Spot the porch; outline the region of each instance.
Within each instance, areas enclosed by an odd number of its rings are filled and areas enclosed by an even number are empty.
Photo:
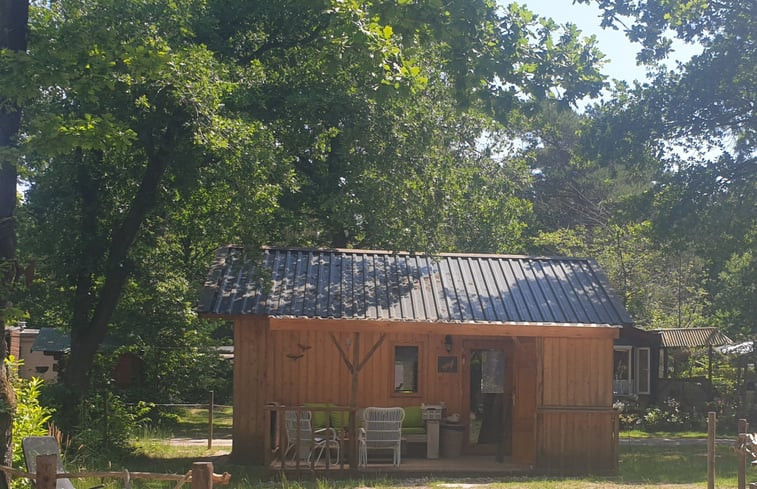
[[[511,456],[504,454],[504,439],[499,445],[477,446],[475,453],[462,452],[462,438],[458,448],[441,450],[439,435],[402,435],[401,462],[398,466],[393,464],[391,449],[372,451],[365,465],[358,465],[357,447],[350,442],[357,439],[353,434],[359,431],[360,409],[335,406],[288,407],[272,403],[266,406],[268,432],[265,440],[266,454],[265,465],[272,471],[303,478],[307,474],[325,477],[351,477],[356,475],[381,474],[405,477],[427,475],[431,473],[453,476],[468,476],[478,474],[506,475],[531,473],[533,466],[515,462]],[[296,426],[305,426],[307,431],[291,430],[292,421],[284,422],[285,413],[289,413],[291,418],[297,420]],[[316,421],[320,417],[330,425],[326,428],[320,428]],[[304,440],[307,445],[304,451],[296,449]],[[433,449],[428,451],[429,443],[438,445]]]
[[[370,461],[366,467],[352,469],[347,465],[328,465],[322,461],[313,465],[302,463],[297,466],[296,462],[288,461],[282,466],[279,460],[274,460],[268,468],[273,472],[279,472],[285,474],[288,479],[292,479],[316,477],[341,478],[365,476],[383,476],[403,478],[422,477],[432,474],[436,477],[505,476],[513,476],[533,474],[533,468],[527,465],[519,464],[512,461],[511,457],[504,457],[503,462],[497,462],[494,455],[469,455],[465,454],[457,457],[433,459],[410,457],[403,458],[402,462],[399,467],[393,466],[390,459],[384,461],[380,460]]]

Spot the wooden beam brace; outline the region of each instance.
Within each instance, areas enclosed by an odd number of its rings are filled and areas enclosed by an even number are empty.
[[[353,371],[353,365],[348,358],[346,353],[341,346],[338,341],[336,337],[333,333],[329,333],[331,339],[334,344],[337,348],[343,361],[352,375]]]
[[[386,338],[386,334],[381,334],[379,339],[372,347],[357,367],[357,371],[360,372],[365,365],[375,352],[382,344]]]

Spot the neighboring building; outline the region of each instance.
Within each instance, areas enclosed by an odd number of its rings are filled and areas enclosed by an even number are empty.
[[[41,330],[32,328],[27,328],[21,322],[22,326],[7,328],[6,333],[6,340],[8,344],[8,350],[9,354],[24,362],[19,368],[19,377],[27,379],[34,377],[42,378],[45,382],[55,382],[57,379],[58,365],[56,359],[46,354],[33,348]]]
[[[638,397],[643,404],[654,402],[657,385],[659,363],[660,335],[656,333],[630,326],[626,326],[621,330],[619,338],[615,341],[614,348],[613,375],[613,390],[616,397],[626,397],[631,396]]]
[[[490,255],[444,254],[433,257],[384,251],[289,249],[265,248],[256,259],[246,257],[241,248],[230,246],[219,249],[202,294],[198,310],[203,316],[234,321],[234,429],[232,457],[239,462],[262,463],[266,455],[266,405],[273,402],[293,406],[311,402],[327,402],[342,406],[407,406],[445,403],[448,413],[458,413],[465,428],[465,453],[492,456],[497,446],[511,461],[543,471],[610,472],[617,464],[617,414],[613,409],[613,342],[631,321],[594,261],[585,259]]]
[[[615,343],[614,376],[614,394],[619,398],[631,396],[636,397],[644,404],[654,403],[672,397],[680,401],[703,402],[711,399],[714,393],[711,384],[714,347],[730,344],[731,340],[716,328],[712,327],[692,328],[675,328],[651,330],[644,330],[633,327],[624,327]],[[707,355],[708,373],[706,377],[690,377],[687,372],[678,372],[672,377],[674,358],[680,363],[688,363],[689,356],[697,349],[706,349]]]
[[[19,375],[23,378],[39,377],[48,382],[56,382],[62,366],[70,352],[71,347],[70,333],[56,328],[42,328],[38,329],[18,328],[10,328],[8,335],[9,353],[23,360],[23,364],[19,370]],[[115,385],[121,388],[126,388],[139,383],[143,366],[143,360],[133,353],[127,352],[120,355],[115,364],[112,374]],[[107,335],[100,349],[113,351],[121,343]]]

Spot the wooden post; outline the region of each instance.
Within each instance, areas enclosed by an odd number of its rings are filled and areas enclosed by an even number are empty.
[[[192,466],[192,476],[191,489],[212,489],[213,485],[213,481],[212,477],[213,471],[213,462],[194,462]]]
[[[264,439],[265,448],[264,457],[264,464],[266,468],[270,468],[272,460],[272,455],[273,443],[271,430],[272,424],[272,407],[267,406],[266,409],[265,424],[269,428],[265,430]]]
[[[53,454],[54,455],[38,455],[36,458],[36,478],[35,489],[56,489],[57,479],[57,456]]]
[[[712,383],[713,373],[713,365],[712,367],[713,359],[713,346],[709,344],[708,349],[708,381]]]
[[[209,427],[208,436],[208,450],[212,449],[213,443],[213,429],[214,407],[214,390],[210,390],[210,398],[208,412]]]
[[[715,447],[716,425],[716,412],[708,412],[708,438],[707,443],[708,477],[708,489],[715,489]]]
[[[746,464],[747,460],[745,448],[743,445],[738,452],[737,489],[746,489]],[[747,432],[748,432],[748,424],[746,419],[738,419],[738,442],[743,442]]]
[[[360,356],[359,351],[360,332],[355,332],[352,339],[353,343],[352,375],[351,390],[350,407],[352,412],[357,412],[357,404],[359,384],[359,372],[358,368]],[[350,449],[350,468],[356,468],[358,465],[358,444],[357,421],[356,416],[350,416],[350,438],[351,442]]]

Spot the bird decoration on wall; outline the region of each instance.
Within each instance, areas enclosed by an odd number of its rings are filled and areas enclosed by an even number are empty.
[[[290,353],[286,355],[289,358],[296,361],[297,360],[303,356],[305,355],[303,353],[297,354]]]
[[[300,343],[298,343],[298,346],[303,352],[308,350],[313,347]]]

